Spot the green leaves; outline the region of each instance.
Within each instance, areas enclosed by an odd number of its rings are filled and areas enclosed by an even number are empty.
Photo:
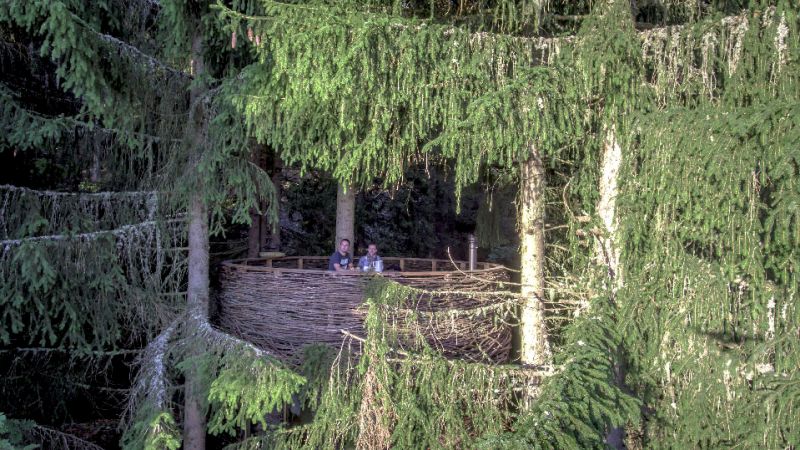
[[[555,361],[560,370],[557,374],[545,379],[538,396],[532,403],[532,409],[521,416],[512,433],[502,436],[493,436],[486,441],[487,448],[499,444],[504,448],[548,448],[556,441],[559,448],[605,448],[607,431],[614,427],[639,424],[640,400],[621,388],[614,378],[616,373],[624,362],[624,353],[620,352],[622,342],[619,319],[616,309],[608,298],[598,297],[590,302],[589,307],[566,329],[566,345],[556,354]]]

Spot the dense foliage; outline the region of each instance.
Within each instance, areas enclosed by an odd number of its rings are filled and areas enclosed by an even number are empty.
[[[0,82],[0,154],[42,174],[47,167],[78,168],[86,177],[65,176],[38,191],[3,185],[0,212],[0,343],[12,354],[24,344],[86,356],[135,344],[141,354],[123,444],[129,448],[179,448],[180,399],[187,383],[204,394],[210,433],[240,436],[257,423],[263,433],[240,444],[314,448],[527,447],[602,448],[612,427],[628,427],[630,444],[652,447],[790,447],[800,442],[798,267],[800,252],[800,33],[796,2],[681,1],[631,2],[449,1],[138,1],[37,0],[0,3],[0,54],[5,76]],[[208,204],[213,230],[221,231],[227,219],[246,223],[252,208],[265,198],[275,221],[274,190],[265,172],[251,163],[253,143],[266,144],[300,172],[327,171],[337,182],[401,187],[410,167],[450,168],[456,200],[474,182],[517,179],[518,167],[536,147],[547,165],[548,239],[548,300],[581,305],[556,322],[559,350],[535,393],[527,382],[536,368],[450,361],[415,336],[397,336],[392,310],[415,295],[412,289],[372,279],[362,358],[343,352],[332,363],[324,351],[313,349],[301,376],[263,351],[211,327],[208,318],[184,311],[181,212],[193,195]],[[604,150],[614,143],[623,150],[614,231],[599,219]],[[266,423],[265,416],[293,401],[298,394],[316,417],[305,426],[282,428]],[[621,249],[620,267],[611,269],[592,243],[612,232]],[[18,63],[55,67],[56,79],[27,80]],[[199,77],[191,43],[200,32],[206,69]],[[20,441],[17,422],[3,422],[0,442]],[[496,217],[484,214],[479,220],[496,237]],[[30,89],[42,89],[56,104],[36,100]],[[46,187],[94,191],[67,194]],[[199,370],[199,379],[184,378],[190,367]],[[410,234],[430,234],[430,230],[410,227]]]

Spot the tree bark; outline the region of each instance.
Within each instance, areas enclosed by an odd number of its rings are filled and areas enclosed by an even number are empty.
[[[209,262],[208,215],[206,205],[200,195],[195,195],[191,201],[189,214],[190,218],[189,228],[188,287],[187,293],[188,301],[188,307],[191,312],[199,312],[201,317],[206,317],[208,313],[209,299]],[[204,401],[204,395],[199,387],[200,375],[198,367],[191,366],[186,372],[184,420],[184,448],[191,449],[205,449],[206,423]],[[199,317],[191,313],[190,317]]]
[[[198,317],[207,318],[209,303],[209,246],[208,213],[201,187],[199,185],[192,195],[189,206],[189,229],[188,282],[187,294],[189,317]],[[183,442],[183,449],[204,449],[206,438],[205,400],[200,384],[201,377],[200,368],[192,365],[186,370]],[[201,110],[195,112],[195,121],[187,125],[192,128],[187,136],[192,144],[195,152],[201,152],[203,147],[202,124],[204,115]],[[192,53],[196,78],[202,75],[204,69],[202,35],[198,32],[192,38]],[[200,108],[198,100],[204,92],[204,86],[194,86],[190,96],[191,105]],[[195,154],[193,160],[198,161],[200,154]]]
[[[354,234],[355,206],[355,189],[351,186],[345,186],[340,183],[337,190],[336,234],[336,240],[334,245],[337,249],[339,242],[343,239],[348,239],[351,243],[351,253],[353,244]]]
[[[607,129],[603,145],[603,152],[601,166],[601,177],[599,183],[599,191],[600,197],[597,207],[597,212],[603,228],[596,236],[595,245],[595,263],[607,271],[607,286],[613,299],[622,284],[622,269],[620,263],[620,256],[616,208],[616,198],[618,194],[618,181],[622,158],[621,148],[617,139],[615,128],[612,126]],[[606,442],[612,449],[625,449],[625,432],[624,427],[614,427],[609,430],[606,437]],[[614,379],[617,386],[624,387],[625,369],[619,361],[614,366]]]
[[[620,254],[618,243],[618,230],[616,212],[616,198],[618,194],[618,181],[622,158],[621,148],[617,140],[614,127],[610,127],[607,131],[604,142],[599,189],[600,198],[598,202],[597,212],[602,224],[603,228],[595,241],[595,257],[598,264],[607,267],[613,293],[622,285],[623,278],[619,260]]]
[[[544,239],[545,205],[544,191],[545,187],[545,175],[539,150],[532,146],[530,157],[520,165],[520,223],[521,245],[521,291],[524,301],[522,306],[520,330],[521,338],[521,362],[525,364],[544,365],[550,361],[550,350],[545,327],[543,302],[545,281],[544,275],[545,243]]]
[[[248,232],[248,258],[257,258],[261,250],[265,245],[267,235],[266,231],[267,223],[264,213],[266,206],[263,202],[259,202],[259,207],[251,209],[250,213],[251,223]],[[259,144],[253,143],[252,147],[252,151],[250,159],[253,164],[262,169],[266,169],[266,161],[264,161],[264,147]]]
[[[247,258],[255,258],[259,255],[262,245],[262,228],[263,216],[254,209],[250,213],[251,223],[248,229],[248,247]]]
[[[280,251],[281,245],[280,209],[281,205],[283,175],[282,171],[283,165],[282,161],[279,155],[275,151],[273,165],[273,173],[271,178],[275,191],[277,217],[279,221],[271,226],[265,220],[262,224],[262,230],[265,236],[269,235],[269,249],[276,251]]]

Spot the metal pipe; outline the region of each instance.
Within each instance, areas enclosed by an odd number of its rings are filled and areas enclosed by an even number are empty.
[[[469,240],[469,270],[471,271],[476,270],[477,262],[477,245],[475,236],[471,233],[468,238]]]

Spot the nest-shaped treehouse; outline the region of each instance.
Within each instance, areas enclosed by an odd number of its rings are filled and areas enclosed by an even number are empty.
[[[412,288],[403,290],[410,294],[393,310],[395,315],[415,318],[412,331],[407,320],[392,321],[399,328],[398,333],[421,334],[430,346],[448,357],[477,361],[501,363],[508,360],[511,347],[512,325],[508,321],[513,303],[507,291],[508,273],[504,266],[479,261],[473,270],[468,270],[468,262],[432,259],[383,257],[385,271],[380,274],[367,274],[359,272],[332,272],[327,270],[328,257],[301,256],[230,260],[222,264],[220,307],[220,325],[228,331],[261,347],[288,362],[300,362],[303,347],[312,344],[324,344],[339,347],[345,337],[365,338],[364,321],[367,310],[365,289],[373,275]]]

